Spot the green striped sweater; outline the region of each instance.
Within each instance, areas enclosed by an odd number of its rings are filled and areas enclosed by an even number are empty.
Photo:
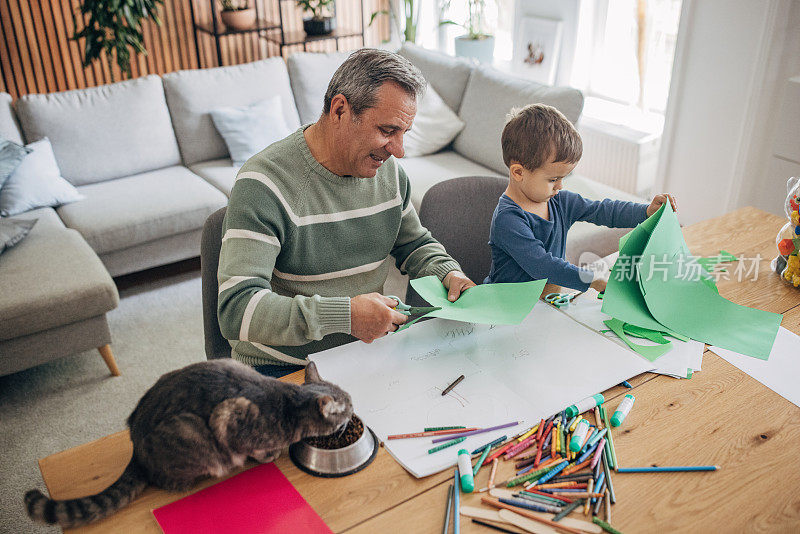
[[[356,339],[350,336],[350,297],[369,292],[382,292],[391,255],[399,268],[413,278],[433,274],[443,279],[448,272],[461,268],[420,223],[410,199],[408,178],[393,157],[384,162],[374,178],[341,177],[329,171],[313,158],[301,129],[249,159],[237,174],[224,222],[218,274],[219,292],[218,315],[221,332],[231,342],[233,357],[250,365],[273,364],[306,364],[306,355]]]

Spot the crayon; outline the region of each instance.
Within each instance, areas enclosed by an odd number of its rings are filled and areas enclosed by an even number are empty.
[[[431,454],[437,452],[454,445],[462,442],[467,438],[463,437],[460,437],[447,442],[427,450],[428,454]]]
[[[588,515],[589,513],[590,508],[591,504],[591,500],[587,499],[585,504],[584,511],[583,510],[584,515]],[[588,485],[587,490],[586,489],[587,494],[591,494],[593,491],[594,487],[593,480],[589,479]]]
[[[503,503],[496,499],[485,496],[481,498],[481,502],[496,508],[507,509],[525,517],[571,534],[584,534],[582,530],[556,523],[548,519],[546,519],[532,513],[529,513],[524,510],[520,510],[510,505]]]
[[[610,495],[610,500],[611,504],[615,504],[616,502],[615,494],[612,480],[610,474],[610,470],[608,462],[608,458],[606,452],[604,451],[601,459],[604,471],[606,475],[605,479],[606,481],[606,485]]]
[[[503,442],[508,436],[502,436],[486,444],[479,447],[471,452],[471,455],[474,455],[480,453],[488,446],[490,449]]]
[[[584,504],[582,500],[578,500],[573,502],[565,507],[562,511],[555,515],[552,520],[555,522],[559,521],[568,515],[574,510]]]
[[[433,431],[429,431],[412,433],[405,434],[391,435],[386,438],[388,439],[404,439],[422,437],[446,435],[454,434],[458,434],[472,430],[476,430],[479,428],[475,427],[473,428],[457,429]],[[448,437],[443,439],[449,439]]]
[[[477,429],[466,432],[460,433],[459,435],[464,437],[482,433],[488,432],[505,428],[517,425],[520,422],[515,421],[510,423],[482,429]],[[442,438],[436,438],[432,440],[433,444],[444,441],[449,439],[447,436]]]
[[[564,503],[571,503],[572,501],[570,498],[562,496],[555,496],[551,494],[537,490],[531,489],[527,489],[522,492],[543,498]]]
[[[617,459],[615,451],[613,441],[613,437],[610,428],[609,422],[607,417],[607,413],[601,406],[601,414],[603,418],[605,426],[609,429],[608,433],[606,434],[607,438],[607,445],[609,449],[610,453],[610,457],[608,459],[610,465],[615,471],[618,466]]]
[[[424,428],[424,432],[438,431],[445,430],[451,430],[464,429],[467,427],[463,426],[443,426],[439,427],[428,427]]]
[[[611,534],[622,534],[622,533],[604,521],[603,521],[596,517],[593,517],[593,522]]]
[[[473,476],[477,476],[480,469],[483,464],[483,462],[488,455],[491,449],[490,445],[487,445],[479,459],[475,465],[473,469]]]
[[[656,466],[646,467],[624,468],[620,468],[618,467],[616,471],[620,473],[643,473],[666,472],[683,472],[706,471],[716,471],[719,467],[715,465],[708,465],[706,466]]]
[[[600,455],[601,455],[604,449],[605,443],[605,438],[601,438],[601,440],[597,443],[595,447],[595,451],[590,463],[590,468],[594,470],[598,463],[600,459]]]
[[[500,498],[499,501],[509,505],[539,512],[553,513],[557,513],[562,509],[559,507],[546,505],[523,500],[524,499],[514,499]]]

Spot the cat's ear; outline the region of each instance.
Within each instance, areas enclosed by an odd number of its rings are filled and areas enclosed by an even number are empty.
[[[342,413],[346,409],[346,405],[344,403],[335,401],[330,395],[322,395],[317,398],[317,402],[320,414],[325,418]]]
[[[319,375],[316,366],[314,362],[309,362],[305,369],[305,384],[316,382],[323,382]]]

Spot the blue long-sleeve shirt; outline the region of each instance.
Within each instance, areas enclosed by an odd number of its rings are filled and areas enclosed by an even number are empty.
[[[550,221],[523,209],[505,194],[501,196],[492,218],[489,243],[492,254],[492,264],[490,272],[484,283],[512,282],[523,282],[547,278],[550,283],[583,291],[589,288],[594,275],[591,271],[577,267],[564,259],[568,229],[577,221],[585,221],[614,228],[634,227],[646,218],[647,205],[617,200],[592,201],[570,191],[563,190],[548,200]]]

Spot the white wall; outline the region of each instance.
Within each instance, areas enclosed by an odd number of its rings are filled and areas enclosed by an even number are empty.
[[[722,214],[739,206],[754,204],[769,211],[780,213],[784,196],[784,184],[765,180],[765,163],[770,157],[776,99],[785,79],[797,74],[800,66],[800,42],[796,37],[800,12],[797,0],[684,0],[656,188],[673,193],[678,197],[680,221],[688,224]]]

